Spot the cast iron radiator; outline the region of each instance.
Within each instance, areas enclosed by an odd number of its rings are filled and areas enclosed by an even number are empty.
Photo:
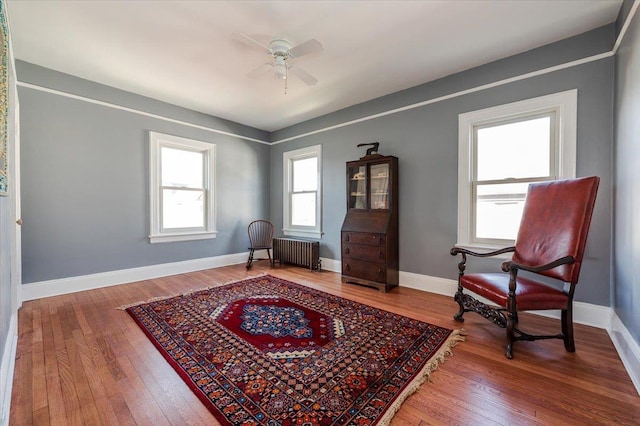
[[[312,270],[316,269],[320,272],[321,266],[321,261],[319,255],[319,241],[309,241],[286,238],[275,238],[273,241],[273,251],[274,261],[278,260],[280,264],[285,263],[308,267]]]

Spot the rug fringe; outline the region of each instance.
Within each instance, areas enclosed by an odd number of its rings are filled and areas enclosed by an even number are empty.
[[[222,286],[242,281],[249,279],[257,278],[269,275],[268,273],[260,273],[253,275],[247,276],[243,278],[230,280],[226,282],[220,283],[202,288],[196,288],[190,289],[180,294],[176,294],[165,296],[159,296],[151,298],[146,301],[140,301],[128,304],[122,305],[115,309],[125,311],[126,309],[144,304],[168,299],[183,296],[187,296],[196,292],[203,291]]]
[[[387,426],[405,401],[409,396],[416,392],[425,381],[431,381],[431,373],[437,369],[439,365],[444,363],[446,356],[453,356],[452,348],[460,342],[464,341],[467,334],[465,328],[453,331],[437,352],[431,357],[427,363],[412,382],[408,384],[401,394],[397,398],[384,415],[379,420],[377,424],[381,426]]]

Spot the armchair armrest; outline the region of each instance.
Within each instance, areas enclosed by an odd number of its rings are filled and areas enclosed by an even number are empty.
[[[523,270],[536,273],[552,269],[558,266],[566,264],[570,264],[575,262],[574,256],[566,256],[546,264],[537,266],[529,266],[523,265],[513,261],[507,261],[503,263],[501,267],[504,272],[510,272],[514,270]]]
[[[516,247],[512,246],[485,253],[478,253],[464,248],[458,247],[453,247],[450,251],[450,255],[454,256],[458,254],[469,255],[477,257],[490,257],[505,253],[511,252],[515,252],[515,248]]]

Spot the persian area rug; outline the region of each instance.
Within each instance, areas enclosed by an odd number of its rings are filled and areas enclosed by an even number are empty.
[[[235,425],[360,425],[387,424],[405,399],[420,386],[462,337],[460,333],[335,296],[281,279],[267,275],[125,308],[179,375],[222,424]]]

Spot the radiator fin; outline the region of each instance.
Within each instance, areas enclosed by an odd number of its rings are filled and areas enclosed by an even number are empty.
[[[285,263],[308,267],[311,270],[321,270],[321,263],[319,255],[319,242],[293,239],[287,238],[274,238],[273,243],[274,261],[278,260],[280,264]]]

